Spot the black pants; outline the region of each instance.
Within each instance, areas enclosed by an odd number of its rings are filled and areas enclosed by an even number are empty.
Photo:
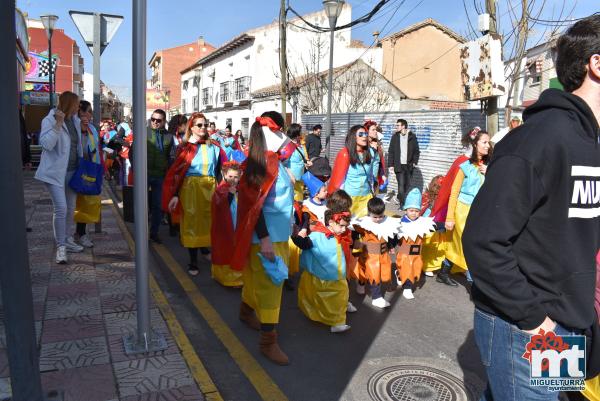
[[[412,170],[406,165],[401,165],[401,171],[395,172],[396,178],[398,185],[397,198],[401,206],[402,206],[406,195],[410,186],[412,175]]]

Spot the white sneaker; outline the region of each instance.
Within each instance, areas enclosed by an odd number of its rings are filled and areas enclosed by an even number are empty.
[[[76,253],[82,252],[84,250],[83,246],[82,246],[78,244],[74,241],[73,237],[68,237],[65,242],[65,244],[67,252],[71,252]]]
[[[80,237],[78,243],[85,248],[90,248],[94,247],[94,243],[93,243],[90,238],[87,234]]]
[[[372,300],[371,304],[376,307],[382,309],[386,308],[390,306],[390,303],[386,301],[383,297],[380,297],[373,300]]]
[[[57,264],[65,264],[68,262],[67,255],[66,246],[59,246],[57,249],[56,255],[56,259],[55,260]]]
[[[410,300],[414,299],[414,297],[413,293],[411,289],[404,289],[402,295],[405,299],[409,299]]]
[[[349,301],[348,300],[347,309],[347,313],[352,313],[357,312],[357,308]]]
[[[393,276],[395,277],[395,279],[397,287],[401,287],[402,286],[402,282],[399,278],[398,275]]]
[[[426,275],[424,276],[430,277],[434,277],[434,273],[430,271],[426,271],[424,274]]]
[[[362,285],[357,283],[356,286],[356,293],[360,295],[364,295],[365,293],[365,285]]]
[[[342,324],[342,325],[331,326],[330,331],[333,333],[341,333],[346,331],[350,329],[352,327],[346,324]]]

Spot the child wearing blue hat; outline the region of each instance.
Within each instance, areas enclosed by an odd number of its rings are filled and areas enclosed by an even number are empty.
[[[310,226],[318,222],[325,224],[324,218],[324,214],[327,209],[326,202],[328,193],[327,190],[326,183],[309,172],[307,172],[302,175],[302,179],[311,196],[302,202],[302,228],[299,233],[300,236],[307,236],[310,230]]]
[[[402,296],[407,299],[414,299],[413,291],[413,286],[420,278],[422,272],[423,264],[421,256],[421,250],[424,237],[431,232],[435,231],[435,224],[432,218],[421,216],[421,193],[419,189],[413,188],[407,195],[403,208],[406,213],[401,220],[400,243],[396,250],[396,278],[398,285],[402,285],[403,291]]]

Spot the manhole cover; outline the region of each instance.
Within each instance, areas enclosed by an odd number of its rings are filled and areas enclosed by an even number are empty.
[[[429,367],[411,364],[412,365],[400,365],[392,366],[377,372],[368,380],[368,392],[373,400],[382,401],[473,401],[477,398],[467,389],[462,380],[444,371]]]

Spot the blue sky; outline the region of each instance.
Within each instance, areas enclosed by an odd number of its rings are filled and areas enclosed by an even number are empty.
[[[219,1],[197,0],[148,0],[148,22],[147,53],[148,59],[155,50],[171,47],[193,41],[202,35],[208,43],[218,46],[246,30],[273,22],[278,18],[280,0],[223,0]],[[52,13],[60,16],[56,27],[64,29],[66,33],[77,41],[85,61],[85,71],[92,72],[91,54],[86,48],[68,13],[69,10],[92,11],[125,16],[124,21],[112,41],[102,56],[101,79],[123,97],[127,99],[131,82],[131,48],[132,12],[130,0],[88,0],[84,2],[71,0],[17,0],[17,6],[32,18],[39,18],[41,14]],[[370,23],[357,26],[353,29],[352,38],[362,40],[367,44],[372,43],[372,31],[380,30],[384,36],[427,18],[433,18],[448,26],[460,34],[467,34],[469,30],[462,0],[393,0],[380,10]],[[302,14],[322,9],[322,0],[289,0],[290,6]],[[580,0],[576,3],[572,17],[576,18],[588,15],[599,10],[597,0]],[[347,0],[353,7],[353,19],[370,11],[379,0]],[[564,0],[547,0],[544,15],[539,18],[552,19],[558,15],[558,9]],[[511,5],[518,10],[517,0],[498,0],[500,14],[506,23]],[[473,22],[476,26],[474,3],[484,4],[484,0],[464,0]],[[573,5],[573,0],[566,0],[567,4]]]

